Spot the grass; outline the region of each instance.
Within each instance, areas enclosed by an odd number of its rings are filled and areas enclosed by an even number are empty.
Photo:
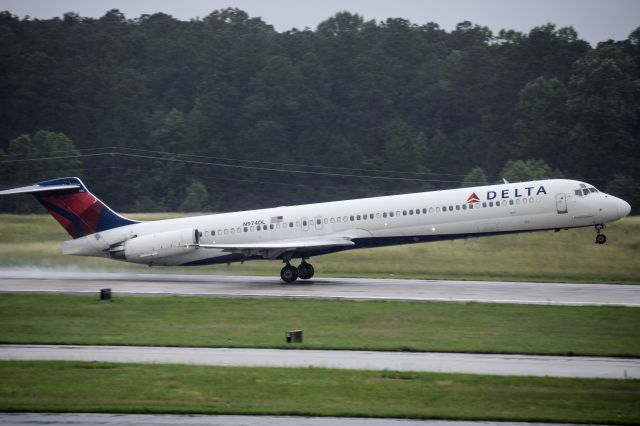
[[[304,330],[304,342],[296,347],[310,349],[341,349],[466,352],[614,356],[640,357],[640,309],[620,307],[574,307],[439,303],[424,302],[336,301],[178,297],[117,297],[111,302],[99,302],[98,295],[90,296],[0,294],[0,342],[16,344],[77,344],[272,348],[287,347],[284,336],[286,330],[300,329]]]
[[[41,412],[178,413],[295,415],[314,416],[346,416],[561,422],[565,423],[640,424],[640,380],[612,380],[485,376],[475,375],[317,369],[242,368],[169,365],[146,365],[68,362],[22,362],[2,361],[0,365],[0,411]]]
[[[550,233],[544,232],[446,242],[421,244],[345,252],[313,258],[318,276],[438,279],[569,282],[640,283],[640,217],[631,217],[610,225],[605,231],[610,241],[602,246],[593,244],[595,233],[591,228]],[[0,215],[0,267],[28,266],[60,268],[68,267],[107,270],[131,270],[141,272],[150,271],[147,267],[102,259],[67,256],[61,256],[60,242],[69,238],[63,229],[48,215]],[[156,268],[164,272],[277,275],[281,266],[279,262],[264,262],[185,268]],[[150,215],[129,215],[142,220],[152,220],[177,216],[173,214],[154,214]]]

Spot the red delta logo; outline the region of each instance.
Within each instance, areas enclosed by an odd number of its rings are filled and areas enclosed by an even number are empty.
[[[468,204],[475,203],[479,203],[480,201],[479,197],[477,196],[475,192],[474,192],[467,198],[467,202]]]

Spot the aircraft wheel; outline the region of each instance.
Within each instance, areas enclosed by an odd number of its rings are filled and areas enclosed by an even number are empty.
[[[606,236],[603,234],[598,234],[596,237],[596,244],[605,244],[607,240]]]
[[[287,265],[283,267],[280,273],[281,278],[284,282],[289,283],[295,282],[298,277],[298,269],[295,267],[289,264],[287,264]]]
[[[312,278],[315,272],[313,267],[310,263],[302,262],[298,268],[298,270],[299,278],[302,279],[306,280]]]

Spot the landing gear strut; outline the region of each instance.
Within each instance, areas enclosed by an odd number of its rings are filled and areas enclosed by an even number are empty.
[[[597,233],[595,243],[598,244],[602,244],[606,243],[607,239],[607,237],[603,234],[601,234],[602,229],[604,229],[606,225],[602,224],[596,224],[595,227]]]
[[[299,267],[292,266],[288,261],[282,269],[280,273],[281,279],[286,283],[291,283],[295,281],[299,278],[305,280],[307,280],[313,277],[315,271],[312,265],[308,263],[303,259],[303,260]]]

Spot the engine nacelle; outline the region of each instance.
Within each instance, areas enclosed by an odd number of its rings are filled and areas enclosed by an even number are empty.
[[[110,250],[110,254],[112,258],[121,259],[138,263],[150,263],[157,259],[186,254],[196,250],[200,235],[197,229],[188,228],[178,230],[163,232],[135,237],[126,241]]]

